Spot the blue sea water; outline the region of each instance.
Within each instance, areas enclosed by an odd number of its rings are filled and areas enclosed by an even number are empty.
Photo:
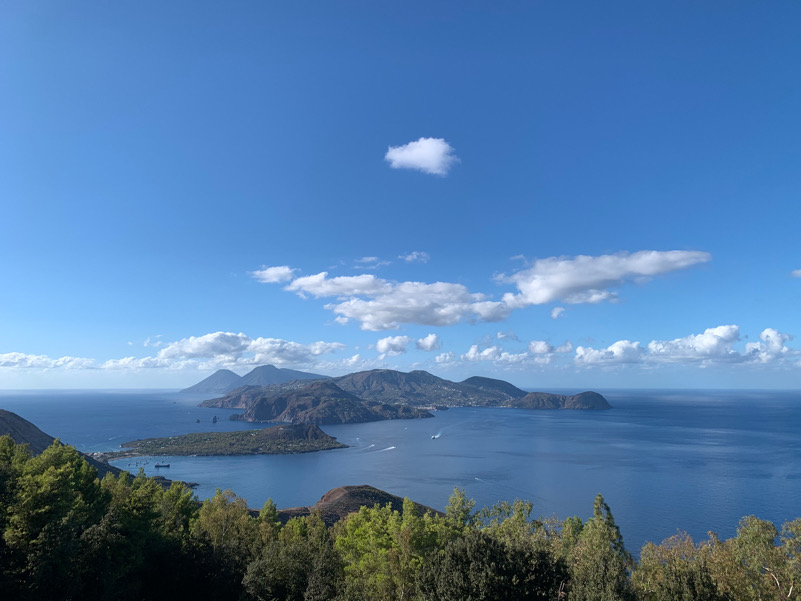
[[[327,426],[323,429],[350,447],[346,449],[287,456],[215,457],[165,457],[172,467],[156,471],[154,457],[139,460],[146,472],[199,483],[196,493],[201,499],[212,495],[217,487],[231,489],[258,509],[269,496],[281,507],[314,504],[328,489],[347,484],[369,484],[442,510],[454,487],[464,488],[480,507],[517,498],[532,500],[536,516],[590,517],[594,495],[601,492],[610,505],[628,548],[636,552],[647,540],[658,542],[682,529],[700,541],[710,530],[725,538],[734,535],[740,517],[753,514],[778,524],[801,516],[801,391],[714,391],[602,390],[615,409],[603,412],[539,411],[502,408],[460,408],[437,412],[433,419]],[[166,391],[9,391],[0,393],[0,407],[17,413],[45,431],[86,452],[113,450],[127,440],[204,431],[227,431],[264,426],[227,420],[234,410],[198,408],[201,397]],[[136,461],[120,460],[117,467],[137,471]]]

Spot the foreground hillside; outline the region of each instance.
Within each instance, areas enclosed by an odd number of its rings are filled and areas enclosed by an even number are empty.
[[[100,481],[94,468],[72,447],[54,444],[35,456],[7,436],[1,436],[0,449],[0,590],[3,598],[17,601],[211,599],[218,601],[260,600],[323,601],[533,600],[592,601],[774,601],[799,599],[801,519],[785,524],[780,533],[774,524],[750,516],[742,519],[736,537],[722,542],[714,536],[698,545],[681,532],[659,545],[646,544],[638,562],[627,549],[608,505],[599,494],[588,518],[534,519],[530,502],[501,503],[480,511],[457,489],[441,514],[369,487],[343,487],[327,493],[315,507],[278,511],[271,500],[257,513],[231,491],[220,491],[199,505],[190,490],[177,483],[166,490],[144,475],[108,474]]]

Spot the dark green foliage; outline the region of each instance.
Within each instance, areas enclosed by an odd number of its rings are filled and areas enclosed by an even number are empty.
[[[322,601],[334,599],[343,576],[341,558],[334,548],[332,540],[327,528],[319,515],[313,514],[305,517],[294,518],[285,525],[276,539],[267,544],[260,557],[249,565],[244,580],[244,587],[250,597],[262,601]]]
[[[566,579],[565,570],[544,553],[504,543],[487,532],[471,529],[461,537],[451,541],[426,564],[419,576],[419,590],[422,599],[434,599],[442,601],[454,601],[552,599],[557,597],[560,584]]]
[[[741,521],[736,537],[722,542],[714,536],[697,546],[684,534],[643,548],[638,564],[627,550],[607,503],[598,495],[590,519],[545,520],[532,518],[532,504],[523,501],[503,502],[477,513],[463,492],[455,489],[444,514],[430,512],[408,501],[365,507],[328,527],[320,512],[292,519],[282,527],[275,504],[268,500],[257,517],[233,491],[219,491],[200,506],[190,490],[176,483],[166,491],[144,475],[108,475],[100,482],[95,471],[74,448],[55,443],[36,457],[6,436],[0,440],[0,600],[144,601],[180,598],[227,600],[350,601],[518,600],[591,601],[799,601],[801,586],[801,518],[781,527],[749,515]],[[330,494],[336,499],[346,491],[338,488]]]

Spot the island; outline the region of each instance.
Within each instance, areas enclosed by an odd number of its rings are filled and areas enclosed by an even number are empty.
[[[360,423],[390,419],[432,418],[431,410],[462,406],[483,407],[503,407],[540,410],[607,410],[612,408],[602,395],[591,391],[570,395],[525,391],[503,380],[474,376],[460,382],[450,381],[421,370],[406,373],[387,369],[376,369],[330,378],[308,373],[302,378],[279,380],[276,371],[283,378],[292,378],[303,372],[282,373],[271,365],[259,380],[270,384],[246,384],[230,390],[224,396],[203,401],[200,406],[245,410],[231,418],[250,422],[273,421],[314,424]]]
[[[348,447],[321,430],[318,426],[310,424],[285,424],[266,428],[240,431],[195,433],[161,438],[151,438],[122,443],[123,450],[103,453],[102,460],[106,461],[139,456],[218,456],[304,453]]]

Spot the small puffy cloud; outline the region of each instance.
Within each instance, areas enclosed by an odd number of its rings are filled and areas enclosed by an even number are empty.
[[[496,333],[496,338],[499,340],[507,339],[515,341],[519,341],[519,339],[513,331],[509,330],[510,331],[504,332],[500,331]]]
[[[791,275],[792,277],[801,278],[801,269],[796,269],[791,272]]]
[[[545,354],[554,352],[554,347],[547,342],[543,341],[534,340],[529,343],[528,349],[530,353],[535,354]]]
[[[385,337],[377,341],[376,348],[381,355],[382,359],[387,356],[396,356],[405,353],[407,345],[413,340],[407,336]]]
[[[356,260],[356,265],[358,268],[369,269],[376,269],[383,266],[389,265],[391,263],[388,261],[382,260],[378,257],[371,256],[367,256]]]
[[[467,353],[461,355],[461,359],[464,361],[476,361],[497,360],[501,354],[501,349],[495,346],[491,346],[484,349],[480,350],[478,345],[472,345]]]
[[[761,342],[746,344],[746,355],[762,363],[768,363],[793,352],[784,344],[788,341],[792,340],[792,336],[780,332],[772,328],[767,328],[761,332],[760,337]]]
[[[638,281],[712,260],[709,253],[697,251],[641,251],[633,253],[621,253],[612,255],[564,257],[552,257],[535,261],[532,266],[509,275],[500,275],[497,279],[502,282],[515,284],[520,292],[516,294],[508,293],[502,298],[512,309],[558,301],[569,303],[596,303],[616,298],[616,293],[611,290],[627,281]]]
[[[295,269],[285,266],[262,267],[261,269],[249,273],[253,278],[262,283],[280,283],[290,281],[294,276]]]
[[[456,359],[456,355],[452,352],[446,352],[442,353],[435,358],[436,363],[441,364],[449,364],[453,363]]]
[[[531,357],[526,353],[509,353],[496,346],[491,346],[481,350],[478,345],[472,345],[467,353],[461,355],[460,359],[467,362],[488,361],[498,364],[517,364],[526,362]]]
[[[405,261],[410,263],[415,262],[427,263],[430,258],[429,254],[423,251],[413,251],[403,255],[399,255],[398,259],[399,258]]]
[[[563,307],[556,307],[551,310],[551,311],[550,315],[552,319],[557,319],[565,312],[565,308]]]
[[[568,341],[557,347],[554,350],[555,353],[568,353],[572,351],[573,350],[573,346],[572,342],[568,340]]]
[[[163,335],[160,334],[153,337],[147,337],[144,342],[142,346],[149,347],[159,347],[164,345],[163,341],[159,340]]]
[[[588,364],[608,364],[637,363],[641,361],[643,352],[639,342],[632,342],[628,340],[622,340],[616,342],[605,349],[598,350],[588,347],[580,346],[576,348],[575,362],[579,363]]]
[[[421,138],[401,146],[389,146],[384,158],[392,168],[399,169],[404,168],[418,170],[426,173],[443,176],[447,175],[453,164],[460,160],[454,155],[454,150],[443,138]]]
[[[439,338],[436,334],[432,333],[424,337],[417,340],[416,343],[416,347],[421,350],[429,352],[436,350],[439,350],[441,346],[441,342]]]

